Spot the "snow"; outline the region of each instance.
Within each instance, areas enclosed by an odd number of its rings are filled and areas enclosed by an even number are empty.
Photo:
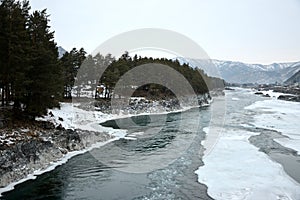
[[[249,143],[248,138],[256,133],[239,130],[228,130],[223,132],[218,142],[213,150],[203,159],[204,163],[196,172],[198,176],[198,182],[208,185],[208,194],[213,198],[223,200],[254,200],[293,199],[300,199],[300,185],[297,183],[286,174],[281,165],[270,160],[267,155],[261,152],[254,146]],[[208,131],[207,127],[204,131]]]
[[[275,92],[272,90],[269,90],[265,91],[258,91],[263,93],[263,95],[267,95],[267,94],[272,98],[276,99],[280,96],[283,95],[284,96],[289,95],[290,96],[294,96],[296,95],[291,94],[276,92]]]
[[[17,141],[22,140],[22,138],[20,134],[21,133],[19,133],[15,131],[11,132],[3,132],[0,136],[0,143],[1,147],[3,145],[9,146],[14,145]],[[25,132],[26,130],[24,129],[20,129],[23,130]],[[27,136],[22,136],[25,137],[29,137]]]
[[[60,103],[61,108],[49,109],[48,113],[52,112],[53,116],[48,115],[41,118],[36,118],[36,120],[53,122],[56,126],[61,125],[66,129],[78,129],[90,131],[101,132],[106,132],[116,137],[120,138],[126,135],[126,130],[117,130],[110,128],[101,126],[100,123],[109,120],[117,118],[117,116],[113,115],[105,114],[99,111],[93,110],[85,110],[78,108],[79,104],[65,103]],[[63,121],[59,120],[62,117]]]
[[[245,108],[247,109],[254,110],[260,109],[263,113],[254,117],[255,121],[254,126],[264,128],[275,130],[280,132],[284,135],[289,137],[287,138],[283,138],[275,139],[275,141],[281,144],[281,145],[298,151],[298,155],[300,152],[300,126],[299,122],[300,116],[300,103],[296,102],[283,101],[279,100],[271,99],[272,100],[259,101]]]

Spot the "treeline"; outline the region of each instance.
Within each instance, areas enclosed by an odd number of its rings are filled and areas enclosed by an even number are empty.
[[[221,79],[207,76],[203,70],[190,67],[188,64],[180,64],[178,60],[174,60],[170,59],[162,58],[143,57],[135,55],[136,56],[130,57],[127,51],[117,60],[113,60],[107,69],[103,74],[99,82],[104,85],[108,89],[105,93],[104,98],[110,98],[114,97],[113,92],[115,84],[119,81],[120,77],[124,75],[127,72],[136,67],[144,64],[155,63],[165,65],[172,68],[182,74],[192,87],[196,94],[201,94],[206,93],[210,90],[216,88],[224,88],[224,81]],[[163,86],[155,84],[148,84],[137,89],[137,90],[134,94],[138,96],[146,95],[151,96],[155,96],[164,97],[173,96],[173,93],[167,88]],[[171,77],[161,77],[167,79],[173,78]],[[183,90],[186,88],[182,88]]]
[[[13,104],[14,113],[17,117],[20,113],[26,113],[30,116],[34,116],[44,114],[47,108],[57,106],[62,90],[62,71],[58,59],[58,52],[56,44],[54,41],[54,32],[50,30],[49,21],[46,10],[36,11],[30,14],[30,9],[29,1],[1,0],[0,11],[0,76],[1,104],[6,105]]]
[[[116,84],[125,73],[138,66],[145,64],[155,63],[168,66],[182,74],[192,87],[197,95],[206,93],[210,90],[217,88],[224,88],[224,81],[221,79],[207,76],[203,70],[190,67],[188,64],[180,64],[178,60],[175,60],[163,58],[141,57],[136,55],[132,57],[126,52],[118,59],[116,59],[109,54],[105,56],[98,54],[94,57],[90,55],[84,57],[84,53],[82,49],[80,51],[73,49],[70,53],[66,53],[61,59],[62,64],[66,70],[65,78],[64,97],[67,98],[71,98],[73,93],[73,97],[80,97],[86,90],[90,91],[89,97],[99,98],[99,97],[107,99],[114,98],[114,88]],[[163,86],[155,84],[148,84],[136,89],[134,95],[141,96],[164,98],[172,97],[174,94],[167,88]],[[104,67],[107,67],[100,78],[98,77],[99,73]],[[101,95],[99,95],[99,87],[102,86]],[[173,77],[163,77],[161,78],[169,79]],[[185,90],[184,84],[182,90]],[[136,77],[132,77],[133,81]]]
[[[115,85],[122,75],[137,66],[149,63],[159,63],[171,67],[181,73],[190,83],[196,93],[201,94],[205,93],[214,88],[222,87],[224,84],[222,79],[208,77],[203,71],[194,69],[185,64],[181,65],[177,60],[171,60],[163,58],[157,59],[136,56],[132,57],[126,52],[117,60],[109,54],[105,56],[98,54],[94,56],[88,55],[83,48],[79,49],[74,48],[59,58],[57,45],[54,40],[54,32],[50,30],[49,21],[49,15],[47,15],[46,10],[30,12],[30,8],[29,1],[1,0],[0,10],[0,93],[2,106],[13,106],[12,112],[13,116],[33,118],[45,114],[48,108],[59,106],[59,102],[65,98],[80,97],[84,89],[91,91],[90,97],[110,99],[114,97],[113,93]],[[153,84],[148,84],[137,89],[136,95],[143,95],[151,93],[152,95],[167,96],[173,94],[167,89],[162,86]],[[98,77],[99,69],[103,69],[104,66],[109,66],[105,71],[101,77]]]
[[[83,48],[79,50],[73,48],[70,52],[66,52],[60,59],[60,62],[63,69],[63,78],[64,86],[63,97],[69,99],[73,97],[71,96],[81,97],[82,90],[86,87],[88,87],[88,90],[91,91],[91,95],[89,97],[95,98],[97,86],[106,84],[106,94],[110,89],[111,80],[113,75],[108,70],[104,73],[102,77],[98,77],[99,70],[105,68],[103,67],[108,66],[115,62],[115,58],[110,54],[104,56],[98,53],[96,56],[87,55]]]

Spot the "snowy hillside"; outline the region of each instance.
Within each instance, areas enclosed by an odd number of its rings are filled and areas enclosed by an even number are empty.
[[[229,61],[215,60],[188,59],[180,58],[175,58],[181,63],[188,63],[192,67],[198,67],[202,69],[209,75],[223,78],[226,82],[233,83],[276,83],[274,82],[282,83],[293,75],[300,70],[300,62],[284,63],[274,63],[269,65],[255,64],[248,64],[240,62]]]
[[[289,84],[300,83],[300,70],[291,77],[285,81],[285,84]]]

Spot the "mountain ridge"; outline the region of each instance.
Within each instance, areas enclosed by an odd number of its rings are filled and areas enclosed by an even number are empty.
[[[178,57],[174,59],[176,59],[181,63],[188,63],[191,67],[195,68],[199,68],[203,70],[210,76],[219,77],[230,83],[238,83],[242,84],[247,83],[256,83],[260,84],[279,83],[283,83],[292,76],[300,70],[300,61],[298,62],[275,63],[266,65],[260,64],[250,64],[237,61],[230,61],[214,59],[209,60],[185,58]]]

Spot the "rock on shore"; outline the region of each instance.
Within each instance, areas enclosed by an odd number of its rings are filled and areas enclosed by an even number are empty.
[[[272,91],[272,92],[280,94],[278,97],[279,100],[292,101],[296,102],[300,102],[300,87],[296,85],[290,85],[286,86],[282,85],[283,86],[275,85],[277,86],[268,85],[265,85],[255,88],[259,91],[254,94],[261,95],[263,95],[263,92],[268,91]],[[266,97],[270,97],[268,96],[264,95]]]
[[[103,142],[113,138],[108,133],[101,133],[89,131],[64,129],[63,128],[57,129],[53,128],[47,129],[43,129],[39,127],[35,127],[30,129],[28,128],[24,129],[20,128],[11,130],[7,129],[1,130],[0,159],[0,187],[4,187],[11,183],[19,180],[25,178],[28,174],[32,174],[35,170],[39,170],[47,168],[53,162],[59,161],[61,158],[69,152],[86,148],[97,142]]]

